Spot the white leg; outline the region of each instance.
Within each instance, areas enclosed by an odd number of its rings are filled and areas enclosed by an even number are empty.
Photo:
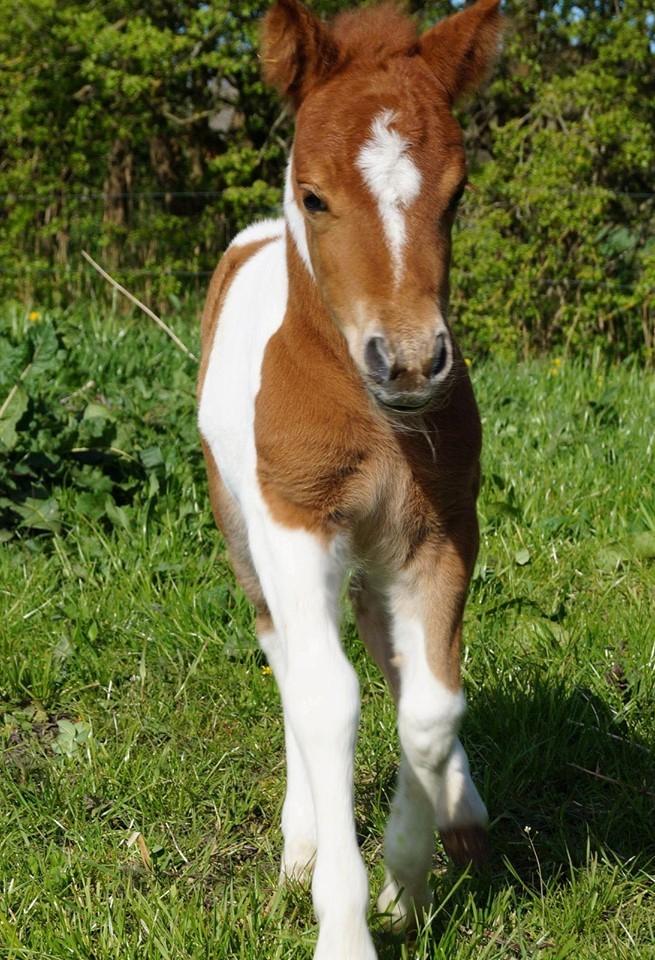
[[[435,678],[427,662],[425,632],[420,620],[393,616],[394,646],[397,652],[400,678],[400,695],[398,705],[398,724],[402,753],[397,786],[385,839],[386,882],[378,903],[379,911],[388,913],[393,925],[402,926],[412,924],[415,912],[419,914],[431,904],[431,895],[427,881],[432,859],[437,804],[445,768],[465,706],[463,694],[451,692]]]
[[[456,739],[445,769],[442,787],[438,796],[436,817],[438,830],[444,831],[459,827],[485,823],[487,816],[486,808],[471,778],[468,759],[460,741]]]
[[[400,682],[398,706],[398,725],[402,751],[397,786],[385,839],[386,880],[377,905],[380,912],[386,913],[394,927],[407,927],[433,902],[428,881],[434,843],[434,830],[437,825],[446,839],[455,825],[480,828],[480,843],[486,823],[486,810],[470,778],[465,754],[456,736],[465,708],[462,691],[452,691],[436,678],[427,658],[428,632],[416,614],[410,616],[406,604],[392,613],[392,631]],[[455,852],[460,835],[457,831],[448,853]]]
[[[310,880],[317,850],[315,815],[313,801],[304,762],[290,723],[285,710],[285,735],[287,770],[287,789],[282,814],[282,831],[284,839],[284,848],[281,869],[281,876],[305,883]]]
[[[279,880],[292,879],[304,883],[310,879],[316,852],[316,831],[313,801],[304,763],[285,708],[284,712],[287,785],[281,821],[284,846]],[[285,671],[282,645],[275,631],[269,630],[260,634],[259,641],[273,671],[280,690],[283,706],[285,701],[283,685]]]
[[[376,956],[366,924],[369,886],[356,839],[353,806],[353,758],[359,714],[358,680],[341,647],[338,628],[338,601],[344,565],[337,552],[307,532],[285,528],[260,515],[259,521],[250,528],[250,547],[282,647],[279,667],[285,711],[308,776],[316,819],[317,850],[312,890],[320,928],[315,960],[375,960]]]
[[[422,785],[415,775],[404,753],[402,751],[396,788],[385,836],[384,852],[385,860],[385,880],[377,902],[379,912],[385,914],[391,926],[398,929],[409,927],[432,905],[432,898],[427,879],[431,866],[434,843],[434,817],[433,806]]]
[[[484,862],[488,856],[486,828],[488,823],[487,809],[479,794],[471,777],[468,759],[459,739],[456,740],[447,763],[441,788],[437,798],[436,815],[437,825],[445,848],[450,857],[457,863],[471,862],[476,863]]]

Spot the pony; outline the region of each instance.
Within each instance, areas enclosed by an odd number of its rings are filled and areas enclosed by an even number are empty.
[[[374,960],[376,953],[367,925],[368,881],[356,837],[353,807],[353,759],[359,715],[359,683],[340,641],[340,598],[347,578],[360,637],[383,672],[396,701],[401,757],[384,843],[385,881],[377,905],[394,927],[409,926],[431,906],[429,879],[436,827],[448,855],[459,864],[485,859],[487,810],[472,780],[458,731],[466,707],[459,674],[463,610],[478,546],[476,506],[480,477],[481,426],[470,380],[448,318],[451,228],[468,177],[462,135],[453,106],[483,83],[497,54],[502,27],[499,0],[479,0],[419,35],[414,21],[391,3],[354,10],[323,23],[298,0],[277,0],[264,17],[261,50],[264,78],[293,105],[296,132],[286,173],[283,218],[255,223],[234,238],[211,279],[202,319],[198,417],[213,511],[237,577],[256,610],[256,633],[279,686],[284,717],[287,779],[282,815],[282,878],[311,879],[319,930],[314,960]]]

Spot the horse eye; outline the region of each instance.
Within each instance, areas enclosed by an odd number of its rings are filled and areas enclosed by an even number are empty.
[[[327,204],[317,195],[310,192],[303,197],[303,204],[306,210],[311,213],[323,212],[327,211]]]

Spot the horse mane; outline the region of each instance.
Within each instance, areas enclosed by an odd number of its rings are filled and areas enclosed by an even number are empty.
[[[377,5],[347,11],[337,15],[330,25],[330,31],[339,48],[341,55],[345,61],[356,61],[374,65],[384,62],[391,57],[411,55],[417,51],[418,35],[416,24],[404,11],[398,2],[384,2]]]

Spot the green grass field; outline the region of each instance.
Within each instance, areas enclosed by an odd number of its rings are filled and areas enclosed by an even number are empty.
[[[0,957],[96,960],[241,958],[251,960],[311,958],[316,932],[307,891],[276,888],[284,779],[282,726],[277,691],[253,640],[251,612],[232,578],[210,516],[194,419],[194,365],[144,318],[112,315],[93,307],[28,319],[16,310],[0,318],[0,482]],[[380,958],[537,958],[586,960],[655,958],[655,380],[636,366],[547,360],[516,365],[472,360],[472,372],[485,426],[482,546],[467,612],[464,672],[470,707],[462,735],[492,819],[493,860],[487,875],[456,874],[435,842],[434,879],[438,906],[430,923],[408,944],[387,934],[374,914],[371,921]],[[346,610],[343,636],[361,679],[363,705],[356,774],[357,822],[374,893],[382,880],[381,843],[398,753],[393,708],[377,670],[364,654]],[[189,343],[195,343],[194,322],[185,317],[172,322]]]

